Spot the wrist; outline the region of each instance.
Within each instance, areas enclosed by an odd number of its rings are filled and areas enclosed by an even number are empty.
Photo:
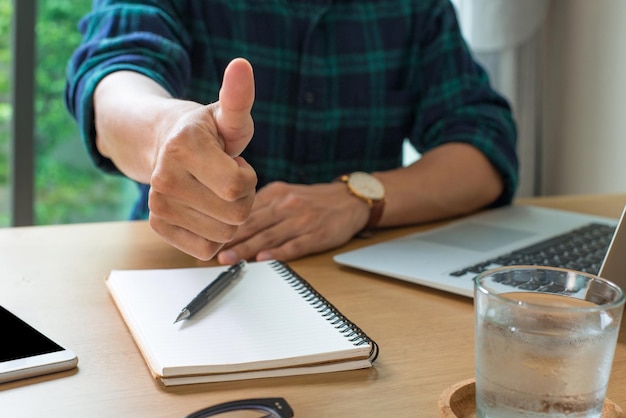
[[[167,123],[164,119],[168,114],[167,110],[172,108],[172,99],[160,85],[143,75],[129,71],[118,71],[105,76],[96,87],[93,98],[95,117],[95,143],[99,153],[110,160],[125,175],[142,183],[149,183],[152,172],[155,153],[159,146],[159,134]]]
[[[367,206],[369,213],[367,221],[363,227],[357,234],[358,236],[365,237],[371,236],[372,230],[376,228],[381,220],[385,204],[385,189],[382,183],[377,178],[370,174],[362,172],[353,172],[353,173],[342,175],[335,180],[340,181],[346,184],[348,193],[359,199]]]

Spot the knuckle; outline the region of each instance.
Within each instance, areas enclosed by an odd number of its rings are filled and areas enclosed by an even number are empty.
[[[212,236],[212,240],[223,244],[231,241],[234,237],[237,231],[238,227],[235,225],[225,224],[221,224],[221,226],[215,230]]]
[[[189,155],[190,148],[188,143],[188,139],[191,134],[189,127],[184,127],[171,136],[164,143],[161,150],[162,155],[166,158],[173,159],[178,161],[183,160]]]
[[[319,216],[313,212],[307,211],[306,212],[302,212],[300,219],[300,221],[302,225],[301,226],[311,225],[317,223],[318,219],[319,221]]]
[[[150,181],[151,191],[166,192],[176,190],[177,180],[171,172],[167,170],[158,169],[154,171]]]
[[[148,220],[150,227],[167,242],[171,245],[188,254],[200,260],[207,261],[213,258],[225,243],[218,238],[211,239],[205,238],[190,231],[185,232],[187,238],[181,239],[181,235],[172,234],[171,225],[166,221],[151,213]]]
[[[301,211],[298,216],[293,219],[293,228],[299,231],[306,231],[310,233],[314,232],[317,236],[319,234],[317,226],[319,221],[319,217],[315,214],[308,212]]]
[[[265,247],[269,248],[274,247],[280,244],[281,240],[281,237],[271,228],[268,229],[264,231],[263,232],[263,242],[265,246]]]
[[[224,200],[231,201],[237,201],[251,194],[253,194],[257,183],[257,178],[255,173],[248,173],[243,170],[238,170],[238,172],[224,182],[221,192],[221,196]]]
[[[236,225],[239,225],[245,222],[248,218],[251,212],[251,205],[235,204],[231,209],[228,214],[230,222]]]
[[[288,245],[286,249],[286,253],[290,254],[293,257],[301,255],[304,251],[304,245],[298,240],[291,240]]]
[[[337,231],[332,229],[326,228],[318,228],[318,243],[326,243],[335,242],[339,236],[340,235],[335,232]],[[346,243],[349,238],[348,238],[344,240]]]
[[[272,254],[273,258],[283,261],[287,261],[299,258],[308,253],[311,253],[311,248],[305,244],[301,241],[296,239],[297,240],[291,240],[273,251]]]
[[[243,197],[248,191],[246,185],[242,182],[237,181],[233,180],[226,183],[222,189],[221,193],[221,197],[225,200],[231,202],[235,201]]]
[[[149,216],[148,221],[150,228],[156,232],[157,234],[162,236],[164,233],[164,225],[162,221],[153,213],[151,212]]]
[[[220,130],[222,134],[232,140],[239,141],[249,141],[252,137],[254,133],[254,124],[251,116],[248,114],[246,119],[237,121],[237,123],[234,123],[227,126],[222,126]]]
[[[268,183],[265,187],[265,188],[269,193],[276,194],[285,194],[289,188],[287,183],[282,181],[275,181]]]
[[[148,204],[149,209],[151,216],[150,215],[151,220],[155,215],[161,218],[167,217],[168,213],[170,213],[170,206],[167,201],[167,199],[164,199],[158,191],[151,189],[149,193]]]
[[[306,213],[309,213],[304,211],[308,208],[307,202],[305,198],[299,194],[292,192],[287,192],[279,205],[279,209],[287,210],[298,213],[301,219]]]
[[[194,257],[202,261],[208,261],[212,259],[223,245],[224,244],[207,241],[206,240],[206,244],[201,246],[192,254]]]

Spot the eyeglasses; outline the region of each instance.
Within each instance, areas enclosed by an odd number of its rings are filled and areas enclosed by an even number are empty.
[[[235,416],[231,413],[239,412],[238,413],[246,412],[251,413],[265,413],[259,418],[290,418],[294,416],[293,410],[284,398],[259,398],[257,399],[249,399],[227,402],[212,406],[189,414],[184,418],[204,418],[224,414],[226,415],[221,415],[225,417]],[[259,417],[259,415],[252,415],[255,416]],[[252,416],[244,415],[247,417]]]

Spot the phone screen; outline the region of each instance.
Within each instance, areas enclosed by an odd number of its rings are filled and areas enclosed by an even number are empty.
[[[1,306],[0,307],[0,328],[2,329],[3,341],[0,345],[0,361],[4,362],[19,359],[30,357],[36,355],[46,354],[63,350],[63,348],[48,338],[19,318]]]

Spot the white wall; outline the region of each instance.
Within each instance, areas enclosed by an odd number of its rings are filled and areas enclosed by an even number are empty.
[[[545,77],[543,81],[543,135],[542,194],[619,193],[626,192],[626,0],[553,0],[545,26],[545,44],[543,61]]]

